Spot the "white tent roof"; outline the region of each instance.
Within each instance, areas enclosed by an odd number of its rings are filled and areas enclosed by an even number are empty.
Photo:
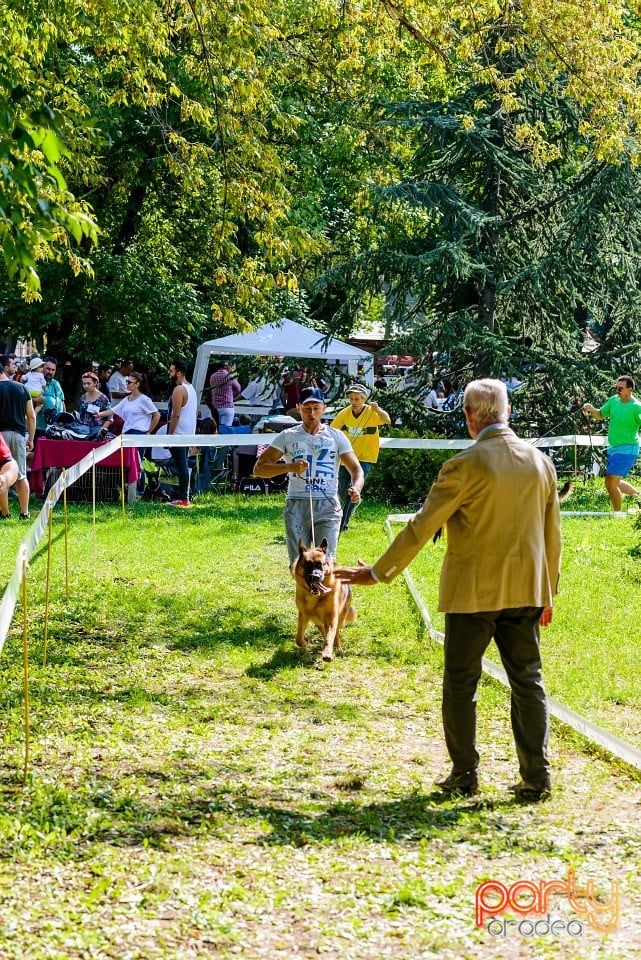
[[[205,342],[199,346],[193,377],[193,385],[199,397],[204,386],[210,355],[223,355],[289,356],[347,363],[351,375],[357,375],[359,363],[365,368],[363,375],[365,379],[372,380],[373,356],[368,352],[287,319],[275,323],[267,324],[247,333],[235,334]]]

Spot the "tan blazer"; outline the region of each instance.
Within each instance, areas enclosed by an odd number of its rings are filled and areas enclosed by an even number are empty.
[[[441,572],[438,610],[452,613],[464,613],[499,610],[524,606],[550,606],[558,584],[561,554],[560,521],[555,469],[548,457],[513,433],[507,426],[492,427],[472,445],[445,463],[422,508],[400,533],[373,567],[373,573],[381,582],[390,582],[404,569],[441,526],[447,524],[447,549]]]

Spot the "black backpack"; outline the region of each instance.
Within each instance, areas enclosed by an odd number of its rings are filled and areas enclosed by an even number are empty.
[[[47,439],[82,440],[98,441],[104,438],[106,431],[102,426],[91,426],[81,423],[75,413],[61,412],[52,417],[47,417],[49,423],[44,434]]]

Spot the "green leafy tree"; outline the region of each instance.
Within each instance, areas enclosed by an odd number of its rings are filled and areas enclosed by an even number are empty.
[[[577,4],[535,0],[460,2],[416,0],[412,2],[261,0],[222,5],[205,0],[134,0],[130,3],[61,0],[56,6],[36,0],[21,4],[0,0],[8,41],[0,65],[0,87],[10,105],[0,131],[13,138],[16,116],[38,120],[40,105],[48,104],[53,116],[14,157],[33,164],[37,196],[14,201],[11,224],[25,235],[32,229],[31,256],[12,276],[42,278],[43,310],[10,311],[24,333],[42,333],[61,344],[129,343],[128,328],[134,329],[141,345],[156,342],[157,328],[148,324],[149,278],[156,270],[168,340],[254,324],[275,315],[278,291],[296,289],[299,277],[312,294],[312,309],[324,325],[337,310],[342,333],[356,320],[372,272],[362,260],[348,270],[347,258],[388,244],[393,230],[418,234],[417,217],[396,200],[395,216],[370,202],[372,187],[383,191],[407,179],[420,149],[415,125],[398,122],[399,104],[459,101],[471,88],[481,90],[491,110],[472,103],[468,124],[484,112],[519,121],[512,137],[534,160],[548,166],[555,161],[556,125],[529,113],[520,98],[538,90],[574,105],[581,135],[596,164],[635,152],[633,137],[639,122],[637,4],[587,0],[582,5],[582,30],[576,31]],[[65,220],[64,211],[92,216],[99,229],[101,256],[91,256],[94,226]],[[47,259],[61,257],[80,271],[92,261],[96,275],[65,273]],[[127,316],[117,317],[116,292],[124,276],[128,283]],[[52,196],[40,194],[51,163],[65,179],[46,181]],[[375,288],[369,283],[369,303],[381,295],[381,279],[392,272],[384,265]],[[493,213],[484,205],[482,230],[490,237]],[[9,244],[6,261],[13,271],[18,253]],[[191,331],[183,313],[193,296]],[[27,91],[14,109],[12,90]],[[407,292],[407,304],[419,304],[414,289]],[[389,284],[396,301],[403,288]],[[46,137],[51,122],[58,141]],[[47,221],[55,211],[55,231]]]
[[[600,124],[588,96],[578,94],[579,75],[595,94],[606,74],[559,53],[569,39],[564,9],[557,24],[559,46],[532,30],[523,5],[512,5],[481,28],[470,26],[464,58],[443,66],[444,97],[382,98],[372,103],[373,129],[396,147],[391,153],[396,174],[373,187],[370,221],[379,224],[378,236],[357,254],[332,266],[327,280],[345,294],[336,322],[339,328],[355,315],[363,297],[384,289],[397,334],[393,350],[427,358],[436,352],[440,369],[462,383],[474,375],[517,371],[543,402],[546,423],[562,419],[577,384],[586,384],[594,367],[603,378],[618,358],[639,356],[640,320],[637,282],[640,218],[636,139],[630,138],[637,106],[628,100],[617,125],[612,111],[607,124]],[[629,29],[622,49],[601,39],[600,50],[618,63],[623,47],[638,60],[638,34]],[[587,323],[599,328],[605,338],[595,354],[581,352]],[[432,44],[405,18],[402,24],[425,50]],[[434,374],[433,364],[424,362],[421,373],[424,384]],[[563,358],[551,382],[547,382],[557,358]],[[450,24],[462,6],[454,4]]]

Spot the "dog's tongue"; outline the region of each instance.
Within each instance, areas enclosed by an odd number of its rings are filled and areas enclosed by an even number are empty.
[[[323,582],[319,581],[315,585],[317,592],[324,594],[331,592],[329,587],[325,586]]]

